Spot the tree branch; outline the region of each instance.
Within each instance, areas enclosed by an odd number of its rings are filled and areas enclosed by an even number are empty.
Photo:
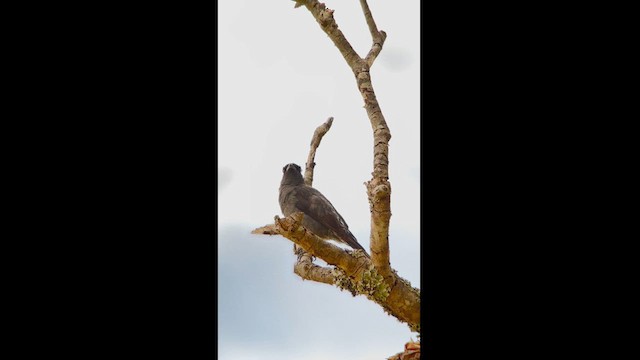
[[[338,266],[346,272],[348,276],[356,276],[359,269],[369,260],[363,254],[364,261],[357,262],[350,252],[362,252],[359,250],[352,251],[341,248],[328,241],[324,240],[302,226],[303,213],[298,212],[284,218],[275,217],[275,227],[279,234],[292,241],[304,249],[305,251],[314,256],[322,259],[329,264]]]
[[[385,311],[399,320],[408,324],[412,331],[419,331],[420,317],[420,290],[412,287],[408,281],[398,276],[396,272],[392,271],[389,279],[383,277],[361,250],[346,250],[320,238],[302,226],[303,213],[298,212],[284,218],[275,217],[275,227],[278,233],[303,248],[307,253],[322,259],[330,265],[334,265],[338,268],[332,270],[332,280],[327,268],[316,267],[304,258],[305,254],[301,256],[303,262],[299,261],[294,268],[302,267],[296,271],[304,272],[304,267],[311,265],[310,271],[315,273],[302,278],[328,283],[331,279],[335,285],[344,290],[348,290],[354,295],[361,294],[382,306]]]
[[[332,285],[335,283],[335,279],[332,268],[323,267],[313,264],[313,257],[303,249],[294,243],[294,251],[298,256],[297,262],[294,266],[294,273],[300,276],[304,280],[310,280],[324,283]],[[269,224],[255,229],[250,233],[254,234],[265,235],[281,235],[275,224]]]
[[[360,294],[377,303],[388,313],[403,322],[407,323],[412,331],[419,331],[420,317],[420,290],[411,286],[408,281],[398,276],[396,272],[391,270],[390,280],[383,277],[361,250],[346,250],[320,238],[302,226],[303,213],[297,212],[286,218],[275,217],[275,224],[270,224],[256,229],[251,233],[258,234],[279,234],[293,242],[301,248],[298,252],[299,259],[294,267],[294,272],[304,279],[335,285],[341,289],[349,291],[353,296]],[[312,264],[311,256],[315,256],[336,267],[332,269]]]
[[[378,38],[374,38],[373,41],[372,47],[367,55],[366,54],[365,61],[370,69],[371,65],[372,66],[375,60],[381,51],[387,36],[385,32],[384,31],[380,31],[380,35]]]
[[[262,227],[257,228],[252,231],[251,234],[268,235],[280,235],[274,224],[269,224]]]
[[[304,4],[339,50],[353,71],[372,127],[374,139],[374,158],[372,180],[366,183],[370,203],[371,221],[371,233],[370,237],[372,261],[377,270],[387,281],[392,282],[389,257],[388,231],[391,214],[390,207],[391,184],[389,183],[388,160],[388,144],[391,134],[377,101],[370,77],[368,63],[356,55],[351,46],[338,27],[333,16],[333,10],[328,9],[316,0],[305,0]],[[361,2],[372,36],[378,32],[369,9],[365,2]],[[387,35],[380,35],[382,39]]]
[[[316,164],[314,161],[317,148],[318,148],[323,137],[327,133],[331,127],[333,121],[333,117],[329,117],[326,122],[317,127],[313,135],[310,145],[310,149],[306,165],[304,177],[305,184],[312,187],[314,169]]]
[[[324,31],[334,43],[349,66],[353,69],[357,67],[363,61],[355,51],[347,40],[343,33],[338,28],[338,26],[333,16],[334,10],[326,8],[325,4],[315,0],[303,0],[305,1],[295,0],[300,4],[304,5],[311,13]]]
[[[375,40],[379,35],[379,31],[378,30],[375,22],[373,18],[367,2],[366,0],[360,0],[360,3],[369,29],[373,39]]]
[[[294,266],[294,272],[303,279],[311,280],[332,285],[335,283],[335,279],[332,268],[323,267],[313,264],[313,259],[311,255],[306,252],[301,248],[298,249],[298,260]]]
[[[375,60],[382,49],[382,48],[387,36],[384,31],[378,31],[377,27],[370,10],[368,5],[367,0],[359,0],[370,32],[372,37],[372,46],[368,54],[366,55],[365,60],[369,68],[372,66]]]

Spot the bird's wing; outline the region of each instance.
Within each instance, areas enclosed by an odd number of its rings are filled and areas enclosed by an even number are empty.
[[[305,216],[309,216],[322,225],[329,229],[337,236],[339,240],[345,243],[354,249],[360,249],[369,257],[365,249],[360,245],[355,237],[350,231],[346,222],[327,198],[317,190],[308,186],[300,186],[296,188],[295,205],[298,210],[304,212]]]
[[[328,199],[317,190],[311,187],[305,186],[297,188],[296,205],[297,208],[316,221],[337,233],[340,234],[342,229],[348,229],[347,224]]]
[[[347,244],[354,249],[362,249],[366,255],[366,250],[358,243],[356,238],[350,231],[346,222],[333,206],[328,199],[315,189],[307,186],[297,188],[297,196],[296,207],[312,218],[317,222],[329,229],[343,242]]]

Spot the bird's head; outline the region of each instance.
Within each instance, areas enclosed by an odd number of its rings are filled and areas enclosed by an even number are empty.
[[[289,163],[283,167],[283,173],[285,173],[290,170],[295,171],[296,171],[299,173],[301,173],[301,167],[298,165],[294,163]]]
[[[298,185],[304,183],[304,180],[301,171],[301,167],[294,163],[289,163],[283,167],[283,177],[280,185]]]

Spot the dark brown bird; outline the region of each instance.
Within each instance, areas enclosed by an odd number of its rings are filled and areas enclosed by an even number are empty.
[[[362,250],[368,258],[369,256],[365,249],[359,244],[354,236],[350,231],[347,224],[328,199],[317,190],[309,186],[305,185],[300,166],[291,162],[283,167],[283,176],[279,190],[279,201],[281,209],[284,215],[288,216],[295,212],[304,212],[304,216],[302,225],[309,230],[321,238],[327,240],[335,240],[348,245],[352,248]]]

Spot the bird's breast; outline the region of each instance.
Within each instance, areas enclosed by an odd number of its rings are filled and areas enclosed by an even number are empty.
[[[297,211],[295,205],[296,201],[295,188],[290,186],[281,186],[279,194],[279,202],[281,209],[282,213],[286,216],[288,216]]]

